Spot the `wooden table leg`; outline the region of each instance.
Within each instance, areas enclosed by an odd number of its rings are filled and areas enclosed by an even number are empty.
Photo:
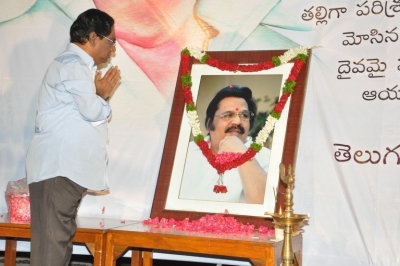
[[[127,246],[117,246],[113,244],[112,234],[110,233],[106,233],[105,240],[105,246],[103,250],[105,250],[105,253],[103,257],[104,259],[104,265],[111,266],[115,266],[116,264],[116,260],[124,253],[125,253],[128,248]]]
[[[143,251],[143,266],[153,266],[153,252],[151,251]]]
[[[86,246],[89,251],[89,252],[93,257],[93,262],[94,266],[99,266],[103,265],[101,263],[101,258],[100,256],[100,260],[99,262],[99,258],[97,254],[99,252],[96,252],[96,244],[94,243],[85,243]],[[101,254],[100,255],[101,257]]]
[[[4,259],[5,261],[4,266],[15,266],[16,264],[16,254],[17,240],[14,238],[6,238],[5,253]]]
[[[132,266],[143,266],[143,261],[142,252],[141,250],[133,249],[132,248],[131,265]]]
[[[100,266],[105,265],[104,263],[105,245],[105,234],[100,234],[95,236],[95,240],[94,247],[92,253],[93,251],[94,264],[92,265],[96,266]]]

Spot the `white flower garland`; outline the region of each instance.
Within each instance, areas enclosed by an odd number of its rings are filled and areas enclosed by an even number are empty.
[[[206,53],[201,51],[201,49],[197,47],[187,47],[188,51],[190,52],[190,56],[191,56],[200,61]]]
[[[264,127],[260,130],[255,140],[255,143],[260,145],[262,146],[265,142],[269,136],[271,132],[274,128],[277,119],[269,115],[266,120]]]
[[[281,62],[281,64],[285,64],[294,58],[299,54],[303,54],[307,55],[308,53],[308,48],[306,47],[301,46],[293,49],[291,49],[285,52],[283,55],[279,56],[279,58]]]
[[[200,124],[197,112],[196,110],[192,110],[194,111],[189,111],[188,110],[187,115],[189,119],[189,123],[192,129],[192,134],[194,137],[199,135],[202,134],[200,127]]]

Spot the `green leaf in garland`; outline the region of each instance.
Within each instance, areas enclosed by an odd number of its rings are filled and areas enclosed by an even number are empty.
[[[300,59],[305,63],[307,59],[308,56],[304,54],[299,54],[294,58],[296,59]]]
[[[191,111],[195,111],[196,110],[196,106],[192,103],[186,105],[186,110],[187,112]]]
[[[272,63],[276,66],[280,66],[281,64],[281,60],[278,58],[280,57],[274,56],[272,58]]]
[[[206,54],[201,58],[200,62],[204,64],[205,64],[210,57],[208,54]]]
[[[287,80],[284,85],[283,89],[281,90],[285,93],[292,93],[293,91],[294,86],[295,88],[296,83],[295,81],[291,81]]]
[[[204,140],[204,136],[201,134],[200,134],[196,136],[195,135],[194,140],[196,144],[200,141]]]
[[[190,55],[190,53],[188,49],[186,48],[184,48],[181,52],[181,54],[185,54]]]
[[[186,75],[181,75],[181,77],[182,85],[184,86],[186,85],[190,87],[192,86],[191,75],[189,74],[184,74]]]
[[[271,116],[277,119],[278,121],[280,118],[281,114],[273,111],[270,113],[270,117]]]
[[[262,146],[261,145],[254,142],[249,146],[255,151],[258,152],[261,150]]]

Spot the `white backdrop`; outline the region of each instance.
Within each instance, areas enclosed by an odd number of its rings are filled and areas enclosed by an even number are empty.
[[[310,59],[310,69],[296,165],[295,213],[310,213],[309,225],[305,227],[303,261],[305,265],[400,265],[400,187],[398,175],[399,160],[400,108],[398,103],[400,54],[399,49],[400,4],[393,1],[316,0],[298,1],[283,0],[231,1],[192,0],[157,1],[47,0],[0,0],[0,188],[4,190],[8,181],[23,178],[25,174],[25,155],[28,144],[33,134],[37,91],[45,71],[51,60],[66,47],[70,24],[78,14],[90,7],[97,7],[109,13],[116,19],[117,57],[112,61],[122,69],[123,82],[111,102],[113,109],[113,118],[110,124],[110,151],[109,174],[111,193],[105,196],[85,196],[78,215],[127,219],[146,219],[150,213],[178,69],[180,50],[187,46],[196,46],[210,50],[255,50],[288,49],[299,45],[318,46]],[[0,200],[0,212],[7,212],[4,196]]]

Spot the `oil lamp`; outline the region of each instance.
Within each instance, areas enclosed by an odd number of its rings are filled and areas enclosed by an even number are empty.
[[[290,164],[288,167],[287,175],[286,173],[284,164],[280,164],[280,170],[279,172],[280,178],[287,186],[285,195],[284,208],[283,213],[280,209],[279,213],[274,213],[266,212],[265,215],[270,215],[273,219],[275,224],[284,227],[284,235],[282,253],[282,266],[292,266],[294,262],[294,256],[292,244],[292,231],[293,227],[300,225],[304,220],[309,219],[308,215],[294,214],[292,208],[293,204],[293,191],[292,193],[295,178],[294,172]]]

